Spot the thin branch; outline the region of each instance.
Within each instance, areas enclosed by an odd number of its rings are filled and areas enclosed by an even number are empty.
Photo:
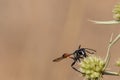
[[[109,75],[120,76],[120,73],[116,72],[106,71],[105,70],[103,74],[105,75]]]
[[[114,40],[112,40],[113,34],[114,33],[112,33],[109,43],[107,53],[105,60],[105,66],[103,70],[105,70],[109,63],[111,54],[110,55],[110,50],[113,45],[120,39],[120,34],[118,35],[117,36]]]
[[[110,60],[110,55],[111,57],[110,52],[111,44],[112,42],[113,34],[112,32],[110,39],[108,47],[107,54],[105,60],[105,66],[103,70],[105,70],[108,65],[108,64]]]

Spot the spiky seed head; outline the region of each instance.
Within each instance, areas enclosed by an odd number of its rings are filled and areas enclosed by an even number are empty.
[[[120,67],[120,59],[116,61],[116,65],[119,67]]]
[[[83,74],[83,76],[84,76],[89,80],[95,80],[101,77],[101,73],[102,74],[105,63],[104,60],[103,60],[100,58],[98,58],[94,56],[90,56],[88,57],[83,59],[80,64],[79,66],[80,70]]]
[[[112,12],[113,12],[113,18],[117,19],[115,20],[120,20],[120,3],[116,5],[115,6]]]

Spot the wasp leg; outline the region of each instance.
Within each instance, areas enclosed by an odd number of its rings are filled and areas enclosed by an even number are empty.
[[[74,66],[76,62],[76,59],[71,65],[72,68],[76,71],[80,73],[81,73],[79,70],[74,67]]]
[[[90,52],[87,50],[85,50],[87,53],[94,54],[94,52]]]
[[[83,48],[89,50],[96,52],[96,50],[88,48]]]

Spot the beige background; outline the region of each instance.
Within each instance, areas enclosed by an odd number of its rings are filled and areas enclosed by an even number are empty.
[[[111,34],[113,32],[116,36],[120,31],[120,26],[118,25],[97,25],[92,23],[88,21],[88,19],[99,20],[109,20],[113,19],[112,16],[112,12],[111,12],[115,4],[116,4],[120,1],[118,0],[0,0],[0,80],[82,80],[82,78],[79,73],[75,72],[70,66],[72,62],[72,60],[68,59],[62,61],[58,63],[53,63],[52,60],[57,57],[61,56],[63,53],[67,52],[69,53],[74,51],[78,46],[80,44],[84,47],[88,47],[97,50],[97,55],[102,57],[104,58],[106,54],[107,45]],[[112,53],[111,64],[109,68],[108,69],[113,71],[117,71],[119,69],[113,66],[116,64],[114,63],[120,55],[120,42],[119,42],[112,48],[111,53]],[[119,80],[119,77],[104,76],[105,80],[109,79],[110,80],[115,80],[113,79]]]

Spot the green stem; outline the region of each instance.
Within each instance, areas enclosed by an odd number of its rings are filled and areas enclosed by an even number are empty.
[[[106,75],[111,75],[116,76],[120,76],[120,73],[108,71],[104,71],[103,74]]]
[[[110,50],[113,45],[120,39],[120,34],[113,40],[112,41],[113,34],[112,34],[110,39],[108,48],[107,53],[105,60],[105,65],[103,70],[105,70],[107,67],[110,60],[110,55],[111,57],[110,53]]]
[[[108,47],[107,54],[105,60],[105,66],[103,70],[105,70],[108,65],[108,64],[110,60],[110,55],[111,57],[110,52],[110,51],[112,44],[111,46],[113,34],[112,32],[111,36]]]

